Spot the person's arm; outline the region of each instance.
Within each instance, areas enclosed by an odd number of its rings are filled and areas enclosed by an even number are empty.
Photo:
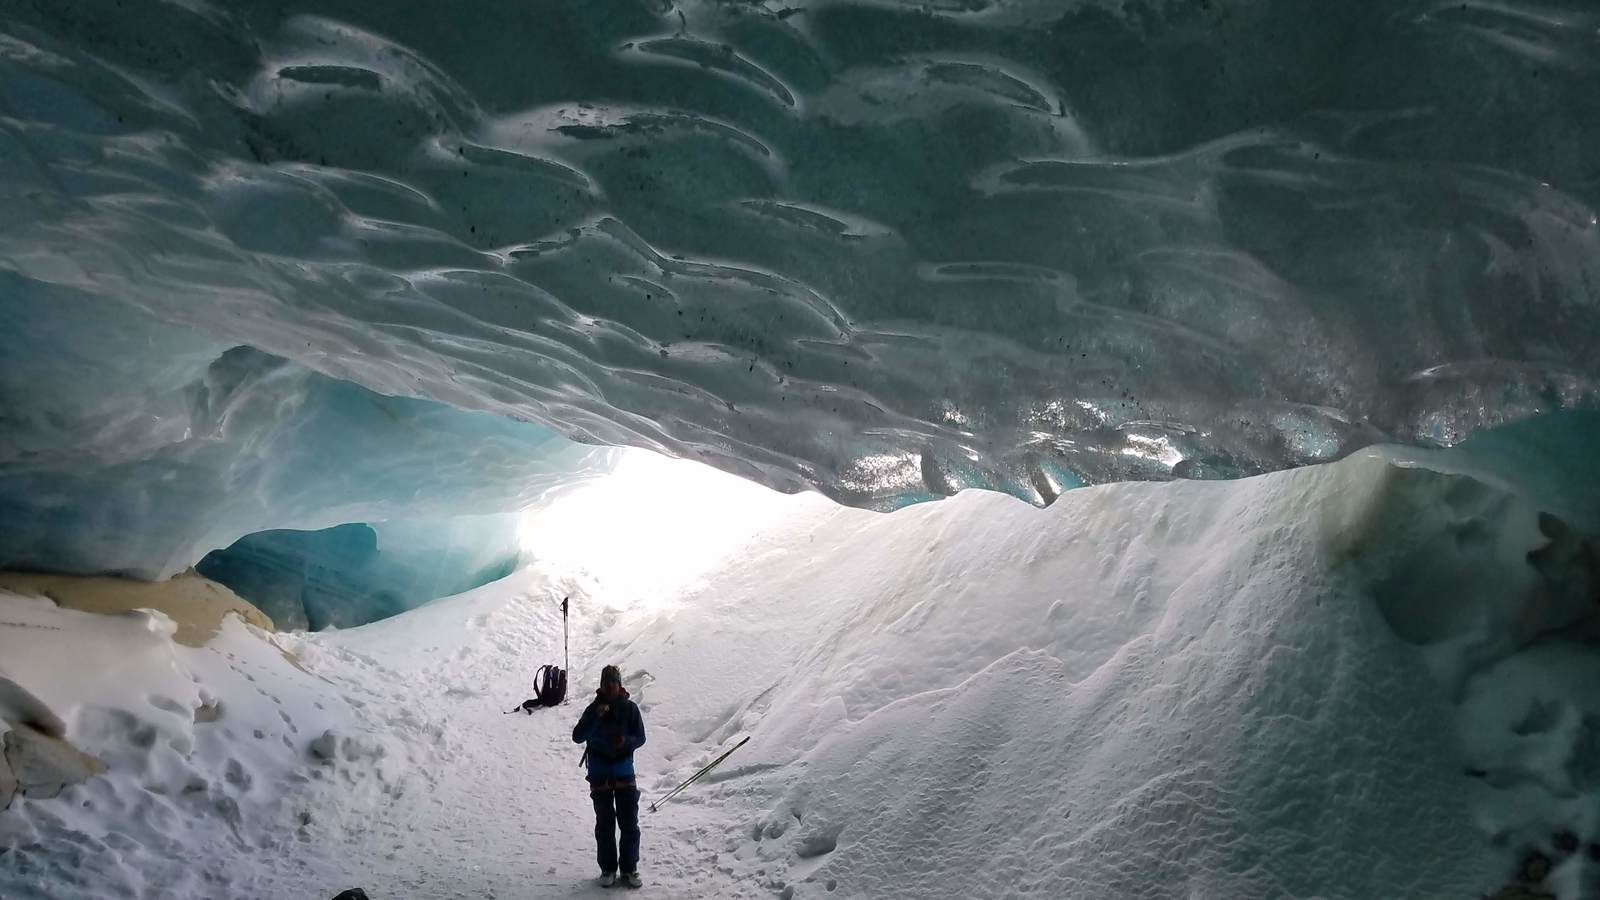
[[[596,708],[596,703],[591,703],[585,710],[574,729],[572,737],[574,743],[587,743],[591,738],[599,722],[599,714]]]
[[[643,746],[646,742],[646,737],[642,714],[635,705],[633,709],[627,731],[626,740],[627,752],[632,752]]]

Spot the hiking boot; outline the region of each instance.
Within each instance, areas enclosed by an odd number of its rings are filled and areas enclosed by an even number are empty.
[[[638,888],[642,886],[642,879],[635,870],[634,872],[626,872],[621,875],[619,880],[625,882],[628,887],[634,888]]]
[[[617,883],[618,879],[617,873],[609,871],[603,871],[596,882],[602,887],[610,887]]]

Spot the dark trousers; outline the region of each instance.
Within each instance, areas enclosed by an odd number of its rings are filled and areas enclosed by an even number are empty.
[[[637,871],[641,833],[638,822],[640,792],[633,786],[620,787],[594,787],[591,792],[596,818],[595,835],[597,847],[597,861],[601,870],[606,872],[617,871],[619,861],[617,841],[617,831],[620,826],[621,838],[620,869],[624,872]]]

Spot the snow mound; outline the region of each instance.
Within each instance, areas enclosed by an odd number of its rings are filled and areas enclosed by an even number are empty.
[[[359,746],[373,730],[353,698],[303,670],[267,633],[229,616],[205,646],[187,647],[171,640],[176,626],[155,610],[102,615],[57,608],[46,599],[0,592],[0,659],[5,659],[7,682],[17,685],[64,724],[65,740],[103,766],[103,773],[54,795],[18,796],[0,821],[0,896],[70,898],[151,897],[277,896],[246,860],[259,855],[293,865],[310,833],[306,825],[344,795],[371,805],[367,794],[351,790],[352,783],[377,782],[372,794],[397,789],[357,767],[326,772],[310,751],[311,737],[337,727]],[[16,704],[7,702],[0,730],[13,727]]]
[[[1585,716],[1600,593],[1596,542],[1560,530],[1516,493],[1368,454],[1338,464],[1225,484],[1123,485],[1072,493],[1041,514],[1004,497],[975,493],[875,520],[840,511],[807,525],[805,542],[773,538],[677,608],[625,627],[626,666],[648,669],[656,731],[667,730],[662,789],[743,730],[755,737],[714,789],[681,802],[760,810],[729,837],[720,866],[792,896],[1322,897],[1475,896],[1510,880],[1518,854],[1563,830],[1595,839],[1593,745]]]

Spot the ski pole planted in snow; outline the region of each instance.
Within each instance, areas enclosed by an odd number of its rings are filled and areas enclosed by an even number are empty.
[[[568,604],[570,596],[563,598],[561,605],[563,617],[564,666],[564,671],[570,672],[570,654],[568,634]]]
[[[703,776],[720,764],[734,752],[750,740],[750,736],[745,736],[740,742],[696,773],[661,799],[650,804],[650,811],[656,812],[659,806],[663,805]]]

